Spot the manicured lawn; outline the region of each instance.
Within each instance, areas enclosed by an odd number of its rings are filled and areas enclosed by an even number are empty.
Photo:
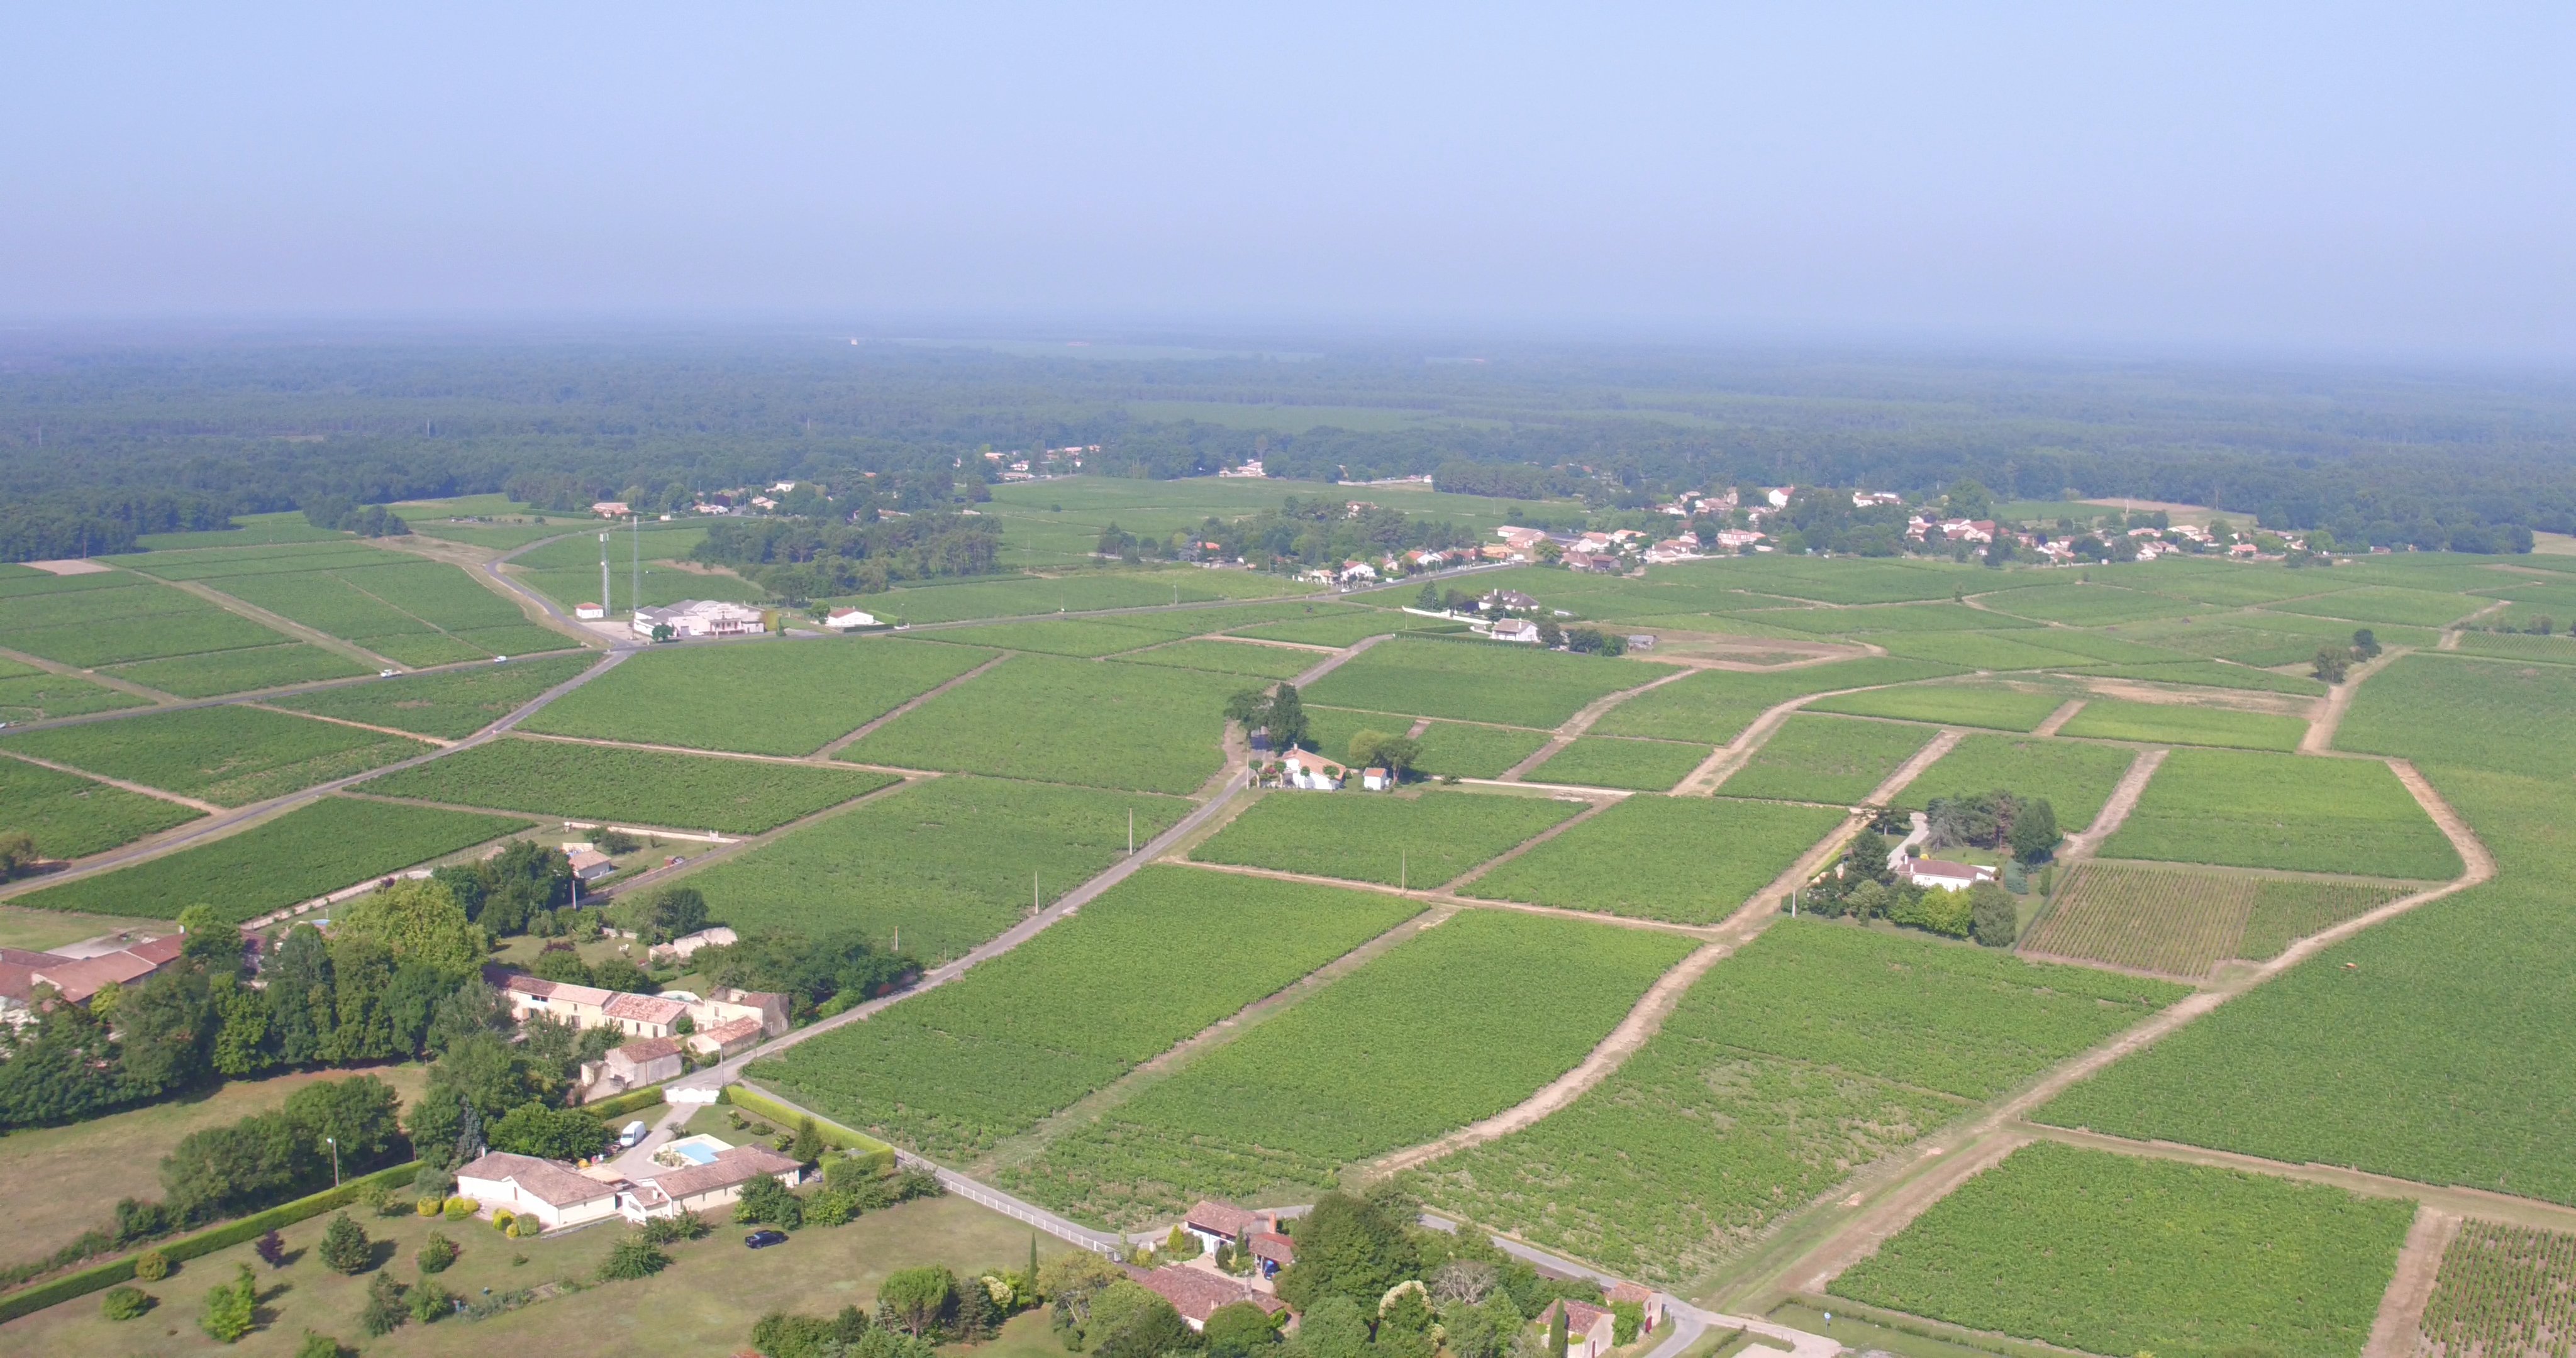
[[[2290,1358],[2347,1358],[2366,1342],[2416,1206],[2401,1200],[2362,1198],[2333,1187],[2037,1142],[1966,1182],[1830,1285],[1832,1293],[1872,1304],[2093,1352],[2213,1355],[2251,1344]]]
[[[1668,791],[1709,758],[1711,747],[1670,742],[1602,737],[1585,737],[1575,740],[1525,776],[1529,781],[1656,791]]]
[[[1841,811],[1772,803],[1644,794],[1628,798],[1464,887],[1464,895],[1691,923],[1709,923],[1728,917],[1845,819]]]
[[[1860,803],[1934,736],[1919,726],[1802,714],[1791,717],[1744,765],[1728,777],[1718,790],[1723,796],[1850,804]]]
[[[790,929],[818,938],[852,930],[885,947],[899,934],[905,951],[936,962],[965,952],[1018,921],[1036,898],[1050,903],[1124,855],[1131,811],[1138,846],[1188,812],[1187,803],[1151,795],[955,776],[933,779],[818,822],[689,876],[685,882],[705,894],[713,919],[741,930]]]
[[[6,735],[8,748],[106,776],[132,781],[228,806],[245,805],[426,753],[432,748],[426,742],[245,706],[221,706],[145,714],[109,721]]]
[[[2106,856],[2433,880],[2448,879],[2461,871],[2458,854],[2386,766],[2371,760],[2306,758],[2276,754],[2207,750],[2176,750],[2156,773],[2130,817],[2100,852]]]
[[[2309,725],[2303,718],[2184,704],[2150,703],[2094,698],[2059,731],[2062,735],[2155,743],[2169,743],[2295,752]]]
[[[995,776],[1179,794],[1195,791],[1222,763],[1220,748],[1226,699],[1245,685],[1239,677],[1185,670],[1117,665],[1039,655],[1020,655],[890,723],[841,753],[841,759],[909,768],[955,770]]]
[[[897,781],[893,776],[825,764],[795,765],[506,736],[361,785],[364,791],[382,795],[582,819],[745,834],[758,833]]]
[[[1610,693],[1643,685],[1670,673],[1665,667],[1630,660],[1552,652],[1500,642],[1398,639],[1382,643],[1341,666],[1305,692],[1306,701],[1323,705],[1544,728],[1560,725],[1587,704]]]
[[[939,1263],[962,1275],[1027,1266],[1031,1232],[1025,1225],[956,1198],[942,1197],[870,1213],[843,1227],[799,1229],[788,1244],[750,1252],[724,1209],[710,1215],[716,1230],[704,1239],[671,1246],[672,1266],[652,1280],[596,1284],[597,1264],[626,1232],[612,1223],[541,1239],[508,1241],[480,1222],[444,1223],[356,1214],[389,1261],[384,1267],[407,1286],[421,1277],[413,1258],[430,1231],[441,1230],[465,1248],[457,1262],[437,1279],[448,1290],[474,1299],[570,1279],[584,1287],[486,1320],[445,1319],[426,1326],[411,1321],[382,1339],[367,1339],[356,1323],[372,1274],[344,1277],[322,1268],[316,1255],[328,1215],[284,1229],[290,1263],[271,1272],[245,1243],[187,1263],[162,1283],[145,1285],[160,1304],[140,1320],[106,1321],[92,1295],[0,1327],[0,1349],[37,1353],[99,1353],[287,1358],[309,1327],[378,1358],[485,1358],[496,1353],[634,1355],[638,1358],[686,1358],[746,1351],[757,1319],[776,1309],[828,1316],[849,1304],[868,1310],[889,1273]],[[195,1327],[201,1298],[210,1286],[230,1280],[240,1262],[254,1266],[262,1289],[263,1326],[235,1346],[218,1345]],[[1003,1340],[1022,1349],[1053,1342],[1041,1325],[1033,1342],[1025,1322]],[[1040,1234],[1042,1260],[1073,1247]]]
[[[1524,795],[1432,791],[1413,796],[1271,791],[1190,855],[1196,861],[1251,866],[1392,885],[1434,888],[1583,810],[1580,804]]]
[[[189,1133],[278,1108],[291,1092],[319,1079],[345,1079],[358,1072],[331,1070],[228,1081],[202,1093],[64,1126],[17,1130],[0,1140],[0,1176],[15,1184],[43,1187],[15,1195],[9,1239],[0,1245],[0,1268],[39,1260],[89,1230],[106,1228],[119,1198],[159,1198],[158,1163]],[[407,1100],[416,1097],[425,1080],[425,1067],[406,1065],[372,1067],[364,1071],[388,1082]]]
[[[210,903],[225,920],[239,922],[526,828],[526,819],[328,796],[242,831],[139,863],[12,898],[12,904],[28,908],[173,920],[189,904]]]
[[[594,655],[571,655],[431,674],[411,675],[280,699],[273,706],[449,739],[461,739],[502,718],[555,685],[571,679],[597,661]]]
[[[993,657],[995,652],[879,637],[850,640],[781,641],[659,649],[632,658],[542,710],[524,725],[531,732],[775,755],[805,755]]]
[[[105,850],[201,816],[194,809],[13,759],[0,758],[0,831],[22,831],[33,835],[38,853],[50,858],[74,858]]]

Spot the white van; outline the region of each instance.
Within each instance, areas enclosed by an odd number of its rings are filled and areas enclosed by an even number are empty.
[[[619,1140],[622,1147],[631,1149],[640,1143],[648,1134],[648,1124],[640,1119],[629,1122],[621,1131]]]

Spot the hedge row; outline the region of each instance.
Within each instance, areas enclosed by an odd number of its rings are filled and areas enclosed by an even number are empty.
[[[343,1182],[340,1186],[189,1236],[149,1247],[175,1262],[196,1258],[358,1201],[371,1185],[381,1184],[389,1188],[408,1186],[417,1173],[417,1162],[408,1162]],[[134,1278],[134,1255],[0,1297],[0,1324]]]
[[[821,1138],[832,1147],[851,1151],[863,1158],[877,1162],[881,1170],[892,1170],[897,1162],[896,1149],[888,1143],[821,1117],[795,1109],[748,1085],[738,1083],[724,1088],[726,1102],[761,1114],[790,1129],[809,1118],[813,1121]]]
[[[660,1086],[653,1086],[609,1099],[582,1105],[582,1110],[606,1121],[646,1108],[663,1105],[666,1101],[664,1089]]]

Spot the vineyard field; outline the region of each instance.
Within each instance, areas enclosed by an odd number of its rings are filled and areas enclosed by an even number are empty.
[[[361,785],[371,794],[579,819],[753,835],[898,781],[889,775],[824,764],[795,765],[506,736]]]
[[[0,720],[19,723],[137,707],[148,705],[145,699],[81,679],[31,669],[0,678]]]
[[[2103,856],[2428,880],[2447,880],[2462,870],[2457,852],[2387,766],[2372,761],[2316,759],[2266,753],[2186,749],[2173,752],[2158,770],[2122,827],[2101,849]]]
[[[1039,619],[986,624],[927,634],[935,640],[1003,649],[1088,658],[1100,657],[1155,646],[1173,639],[1173,632],[1109,620],[1073,619]]]
[[[1433,722],[1419,739],[1422,747],[1419,765],[1423,772],[1443,776],[1496,778],[1536,752],[1548,741],[1540,732],[1448,722]]]
[[[2408,1201],[2357,1197],[2344,1190],[2196,1165],[2134,1158],[2040,1142],[1966,1181],[1829,1286],[1834,1296],[2102,1354],[2141,1353],[2207,1358],[2251,1344],[2288,1358],[2351,1358],[2366,1342],[2415,1209]]]
[[[281,644],[293,639],[240,616],[200,602],[175,590],[162,591],[188,600],[189,609],[126,617],[104,617],[88,622],[0,633],[0,646],[64,664],[91,669],[123,663]]]
[[[1606,737],[1583,737],[1572,742],[1526,775],[1527,781],[1665,792],[1676,786],[1712,754],[1711,747],[1668,742]]]
[[[840,754],[842,759],[907,768],[955,770],[995,776],[1175,794],[1192,793],[1220,768],[1224,702],[1244,685],[1237,677],[1186,670],[1111,665],[1049,656],[1021,655],[882,727]]]
[[[1718,786],[1721,797],[1821,802],[1838,805],[1857,805],[1933,738],[1933,733],[1915,725],[1801,714],[1790,717],[1749,759]]]
[[[2367,586],[2325,594],[2271,603],[2265,607],[2273,611],[2344,620],[2364,624],[2394,624],[2437,628],[2455,621],[2482,606],[2482,601],[2457,595],[2396,586]]]
[[[2427,1358],[2462,1358],[2565,1353],[2576,1334],[2576,1235],[2469,1218],[2463,1222],[2445,1253],[2418,1328],[2414,1352]]]
[[[526,828],[527,819],[384,803],[344,797],[325,797],[247,830],[120,869],[84,878],[11,899],[14,907],[173,920],[189,904],[209,903],[226,922],[240,922]]]
[[[2136,1021],[2181,988],[2059,966],[2035,965],[1971,947],[1817,921],[1782,921],[1694,985],[1655,1037],[1573,1106],[1508,1137],[1449,1156],[1404,1178],[1432,1204],[1633,1276],[1671,1285],[1694,1277],[1858,1168],[1908,1144],[1988,1096]]]
[[[914,586],[846,600],[880,615],[913,624],[1032,616],[1059,612],[1148,607],[1173,604],[1261,598],[1294,592],[1299,587],[1279,577],[1237,572],[1163,571],[1081,573],[1063,578],[1038,578]]]
[[[1977,669],[2001,672],[2032,670],[2062,670],[2091,664],[2088,658],[2042,644],[2053,634],[2048,632],[1990,633],[1884,635],[1874,639],[1893,655],[1965,669]]]
[[[1318,652],[1213,640],[1185,640],[1123,657],[1121,662],[1203,670],[1269,680],[1287,680],[1330,657]]]
[[[2168,663],[2132,663],[2086,664],[2062,670],[2067,674],[2139,680],[2161,683],[2321,697],[2328,691],[2327,686],[2308,676],[2211,661],[2186,660]]]
[[[1899,684],[1958,673],[1958,667],[1916,660],[1868,658],[1766,672],[1706,670],[1623,701],[1592,726],[1591,735],[1647,737],[1715,745],[1732,743],[1750,722],[1768,708],[1801,696],[1870,686]]]
[[[2562,1131],[2576,1115],[2576,961],[2562,945],[2569,918],[2563,884],[2576,866],[2564,834],[2564,791],[2557,781],[2431,768],[2427,774],[2495,852],[2501,871],[2496,882],[2394,916],[2337,944],[2062,1094],[2032,1115],[2036,1121],[2136,1138],[2172,1140],[2296,1163],[2316,1161],[2407,1179],[2576,1203],[2576,1172],[2562,1152]]]
[[[37,852],[44,857],[68,859],[100,852],[197,818],[201,813],[183,806],[12,759],[0,758],[0,833],[25,832],[33,837]]]
[[[1266,794],[1189,856],[1199,862],[1241,865],[1421,889],[1434,888],[1582,811],[1581,804],[1532,796],[1439,791],[1399,797],[1278,791]]]
[[[1496,869],[1462,889],[1464,895],[1687,923],[1713,923],[1734,913],[1847,818],[1837,810],[1758,802],[1642,794],[1629,798]]]
[[[2576,755],[2554,739],[2533,739],[2534,733],[2557,729],[2576,713],[2576,668],[2476,660],[2416,652],[2398,659],[2362,683],[2334,737],[2337,749],[2407,758],[2422,764],[2452,764],[2561,780],[2576,772]]]
[[[2182,704],[2150,703],[2094,698],[2060,730],[2060,735],[2148,743],[2197,745],[2286,752],[2296,751],[2308,728],[2308,721],[2297,717]]]
[[[967,1159],[1115,1079],[1127,1070],[1414,915],[1413,903],[1375,893],[1223,875],[1179,867],[1149,867],[1028,943],[973,969],[963,979],[755,1064],[748,1073],[808,1107],[936,1157]],[[1265,928],[1243,928],[1246,916],[1259,917]]]
[[[1465,623],[1446,623],[1389,609],[1346,607],[1326,607],[1310,616],[1232,629],[1234,634],[1248,637],[1338,647],[1347,647],[1371,636],[1408,632],[1429,635],[1466,633]]]
[[[1058,1138],[1035,1164],[1004,1174],[1003,1186],[1082,1219],[1133,1228],[1182,1210],[1203,1195],[1248,1201],[1331,1190],[1341,1165],[1425,1140],[1513,1105],[1576,1064],[1613,1028],[1656,977],[1694,949],[1693,941],[1660,933],[1503,912],[1467,910],[1415,936],[1195,1061],[1093,1124]],[[1526,1002],[1543,990],[1547,1004]]]
[[[1972,795],[2004,788],[2029,799],[2049,801],[2061,829],[2071,832],[2091,824],[2136,756],[2128,750],[2076,742],[1975,734],[1964,739],[1907,787],[1897,800],[1905,805],[1919,808],[1935,798]]]
[[[1139,846],[1186,814],[1189,804],[1166,797],[950,776],[885,795],[692,874],[684,880],[705,895],[712,919],[743,932],[782,928],[818,938],[853,930],[881,947],[900,940],[905,951],[936,964],[977,946],[1019,920],[1035,899],[1049,904],[1125,855],[1131,810]]]
[[[5,737],[8,748],[99,774],[131,781],[227,806],[246,805],[428,752],[432,747],[421,741],[244,706],[218,706],[146,714],[86,725],[39,730]]]
[[[1543,651],[1534,647],[1474,640],[1446,640],[1397,637],[1357,656],[1305,691],[1306,700],[1314,704],[1552,729],[1592,701],[1621,690],[1638,687],[1671,673],[1668,667],[1638,661]]]
[[[2258,881],[2236,955],[2246,960],[2267,961],[2280,955],[2291,943],[2383,905],[2411,890],[2404,886],[2359,882],[2265,879]]]
[[[665,649],[638,655],[540,711],[522,727],[531,732],[790,757],[806,754],[995,657],[996,652],[883,638]]]
[[[430,674],[404,676],[277,699],[271,704],[291,710],[448,739],[462,739],[505,716],[557,684],[569,681],[597,661],[594,655],[574,655]]]
[[[1809,705],[1803,711],[1873,717],[2026,733],[2039,726],[2073,694],[2067,691],[1963,684],[1898,687],[1827,697]]]
[[[360,676],[368,672],[365,666],[319,646],[301,642],[284,645],[255,647],[129,663],[106,671],[115,677],[184,698],[200,698],[313,681]]]
[[[2219,960],[2237,957],[2255,894],[2255,878],[2109,862],[2084,862],[2060,889],[2049,915],[2023,946],[2030,952],[2134,968],[2187,979],[2202,979]]]

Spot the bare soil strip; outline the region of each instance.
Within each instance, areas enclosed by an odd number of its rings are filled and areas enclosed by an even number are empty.
[[[1865,805],[1886,806],[1934,764],[1954,750],[1967,733],[1961,730],[1945,728],[1873,789],[1864,801]]]
[[[345,640],[302,624],[219,591],[198,581],[162,581],[167,585],[197,597],[224,610],[258,623],[291,639],[301,640],[378,670],[389,668],[407,672],[411,668]]]
[[[2085,699],[2073,699],[2061,705],[2030,734],[2036,737],[2054,737],[2085,705]]]
[[[118,677],[95,671],[85,670],[28,653],[0,648],[0,656],[54,674],[97,684],[163,706],[178,705],[181,701],[175,695]],[[83,718],[93,720],[133,714],[135,708],[111,713],[83,714]],[[39,721],[22,723],[22,727],[49,726],[57,723]]]
[[[2067,835],[2055,858],[2062,865],[2093,853],[2111,837],[2134,809],[2155,772],[2171,751],[2167,747],[2141,751],[2121,778],[2093,822],[2082,830]]]
[[[1711,940],[1721,937],[1720,927],[1607,914],[1520,902],[1458,896],[1439,889],[1406,889],[1381,883],[1327,877],[1245,865],[1196,862],[1172,855],[1158,861],[1194,869],[1402,897],[1453,909],[1503,910],[1579,921],[1606,926],[1677,934]]]
[[[2408,647],[2391,647],[2372,660],[2353,667],[2345,682],[2331,686],[2328,693],[2319,703],[2298,748],[2302,755],[2323,755],[2331,753],[2334,736],[2361,681],[2413,649]],[[2455,649],[2460,634],[2456,630],[2444,632],[2441,649]]]
[[[1622,799],[1613,797],[1595,799],[1587,809],[1555,825],[1487,862],[1474,867],[1438,888],[1440,894],[1454,893],[1500,866],[1601,813]]]
[[[2461,1225],[2462,1217],[2438,1210],[2428,1203],[2421,1205],[2402,1248],[2395,1274],[2384,1296],[2362,1358],[2411,1358],[2416,1351],[2421,1322],[2443,1257]]]
[[[1636,687],[1609,694],[1586,705],[1556,729],[1551,738],[1536,751],[1501,774],[1498,781],[1517,782],[1582,735],[1604,715],[1624,701],[1661,686],[1690,676],[1696,668],[1677,668],[1671,673]]]
[[[291,710],[260,702],[248,702],[241,705],[301,719],[316,721],[426,742],[442,748],[450,748],[456,745],[456,741],[416,732],[326,715]]]

